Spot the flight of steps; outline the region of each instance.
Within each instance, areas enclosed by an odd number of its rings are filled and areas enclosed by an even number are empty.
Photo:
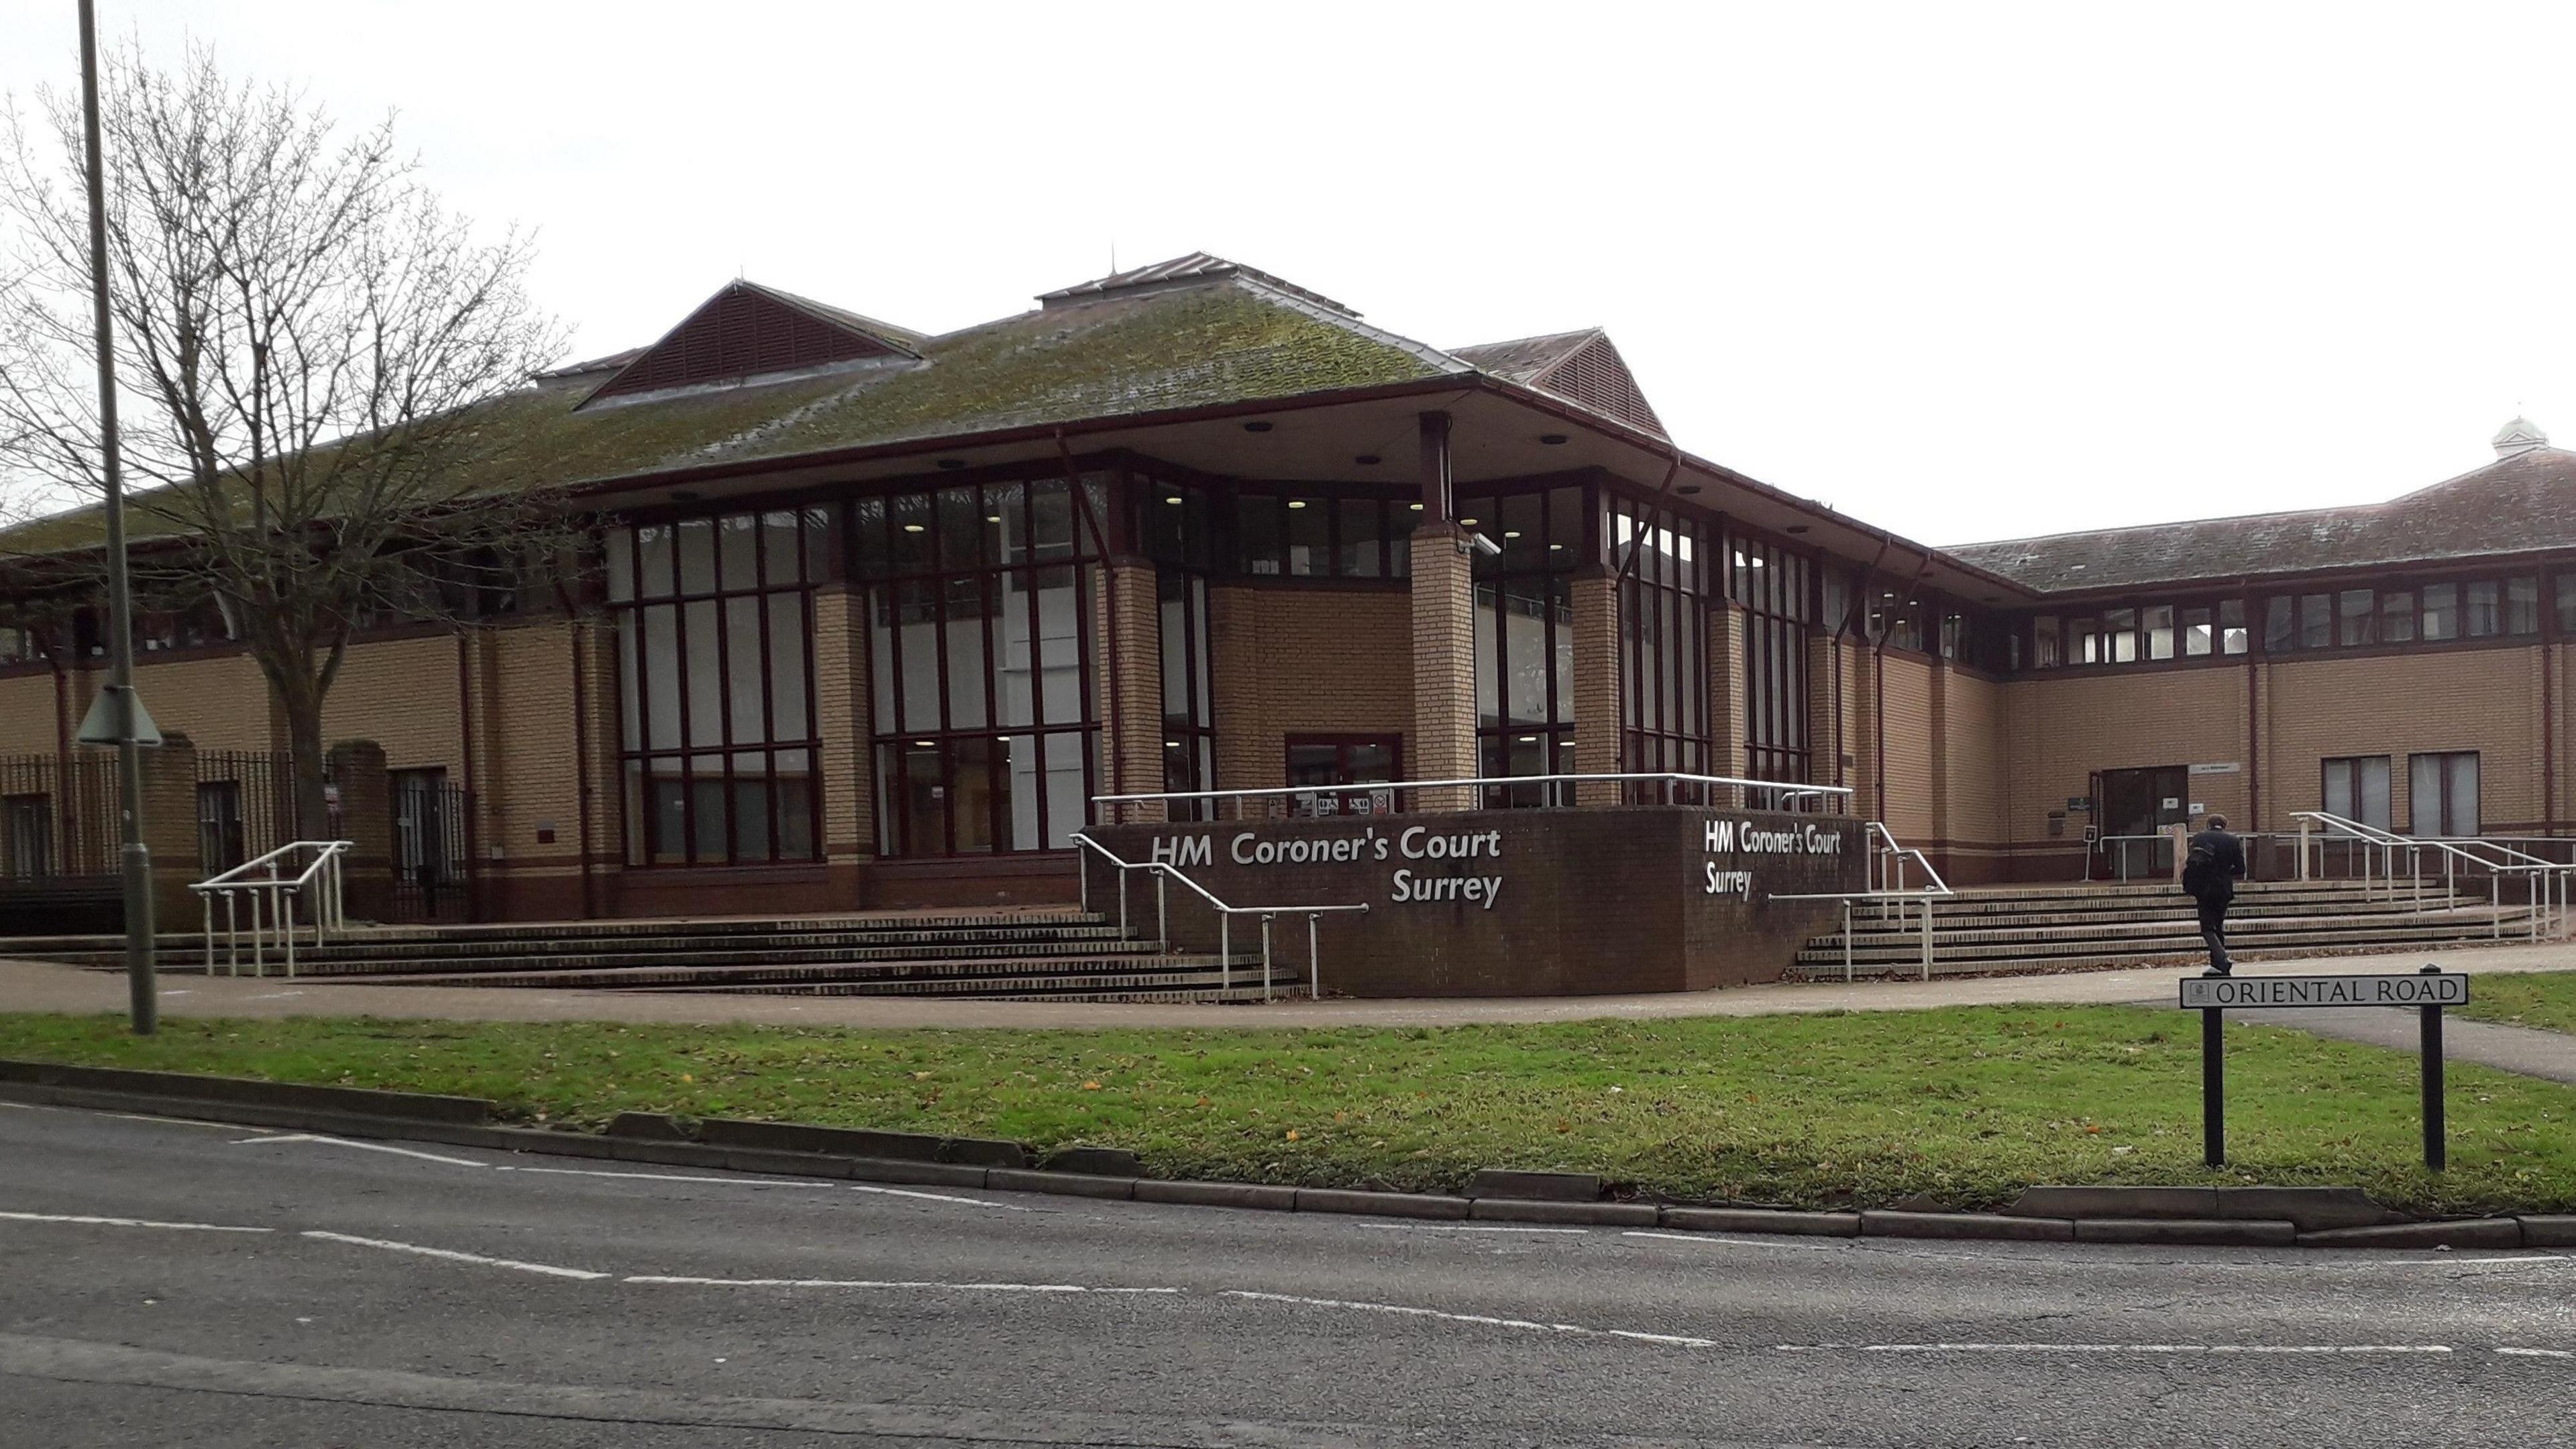
[[[2050,972],[2155,964],[2198,964],[2207,960],[2192,901],[2171,884],[2068,883],[1967,889],[1933,901],[1933,976]],[[2489,943],[2499,934],[2498,916],[2480,889],[2451,894],[2428,881],[2419,911],[2411,888],[2390,899],[2384,887],[2334,881],[2242,883],[2227,924],[2231,952],[2240,959],[2392,951]],[[1872,903],[1857,903],[1849,956],[1855,976],[1919,977],[1923,970],[1921,907],[1907,901],[1901,915]],[[1789,971],[1791,979],[1839,981],[1845,974],[1845,942],[1839,930],[1808,942]],[[2505,941],[2529,939],[2530,912],[2511,902],[2509,890],[2499,929]]]
[[[1264,997],[1259,950],[1235,950],[1230,976],[1217,953],[1176,949],[1100,915],[1068,908],[984,912],[902,913],[772,919],[661,919],[433,926],[356,926],[316,947],[307,938],[296,946],[296,977],[319,983],[572,989],[618,992],[849,995],[1106,1002],[1258,1001]],[[120,938],[91,936],[0,941],[0,954],[111,969],[122,967]],[[161,969],[181,973],[205,970],[205,942],[194,934],[162,937]],[[1273,995],[1305,992],[1303,956],[1292,967],[1282,951],[1274,962]],[[271,978],[283,973],[283,960],[272,942],[266,965]],[[220,939],[214,971],[227,969]]]

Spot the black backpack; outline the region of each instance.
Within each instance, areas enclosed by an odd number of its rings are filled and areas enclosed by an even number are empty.
[[[2214,849],[2204,841],[2196,839],[2190,844],[2181,875],[2181,884],[2186,893],[2196,898],[2208,894],[2214,884],[2218,863]]]

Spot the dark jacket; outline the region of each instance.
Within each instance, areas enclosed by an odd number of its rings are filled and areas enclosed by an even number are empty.
[[[2227,831],[2210,827],[2191,837],[2187,851],[2183,885],[2186,892],[2203,901],[2230,901],[2235,893],[2234,882],[2246,875],[2246,863],[2241,840]],[[2208,853],[2209,865],[2205,872],[2194,872],[2188,864],[2189,854],[2204,850]]]

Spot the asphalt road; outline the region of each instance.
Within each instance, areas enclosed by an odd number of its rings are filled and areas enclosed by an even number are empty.
[[[1787,1240],[1397,1223],[964,1192],[914,1192],[385,1144],[0,1104],[0,1445],[676,1446],[975,1445],[1259,1446],[1922,1445],[2561,1445],[2576,1437],[2576,1261],[2557,1253],[2328,1253]]]

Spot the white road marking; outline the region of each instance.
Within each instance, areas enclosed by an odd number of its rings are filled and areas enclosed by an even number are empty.
[[[897,1290],[1065,1295],[1078,1294],[1109,1295],[1179,1295],[1186,1290],[1170,1287],[1132,1288],[1108,1288],[1069,1284],[1038,1284],[1003,1282],[948,1282],[917,1280],[857,1280],[761,1278],[728,1278],[670,1275],[636,1275],[619,1279],[621,1283],[656,1286],[827,1288],[862,1290]]]
[[[602,1272],[520,1261],[393,1241],[355,1236],[320,1230],[305,1230],[301,1235],[306,1237],[454,1261],[577,1280],[598,1280],[611,1276]]]
[[[2557,1359],[2576,1359],[2576,1351],[2557,1349],[2505,1346],[2500,1346],[2495,1351],[2500,1355]]]
[[[1383,1230],[1429,1232],[1559,1235],[1587,1235],[1589,1230],[1578,1227],[1537,1227],[1461,1224],[1441,1224],[1362,1221],[1357,1226]]]
[[[25,1212],[0,1211],[0,1220],[112,1226],[168,1230],[243,1233],[268,1233],[276,1230],[265,1227],[162,1221],[106,1216],[46,1214]]]
[[[2455,1351],[2450,1345],[2430,1344],[2400,1345],[2383,1344],[2327,1345],[2106,1343],[1965,1343],[1936,1343],[1775,1345],[1776,1351],[1792,1353],[1843,1352],[1918,1354],[2146,1355],[2155,1356],[2188,1355],[2446,1355]]]
[[[376,1142],[341,1138],[318,1134],[285,1134],[237,1140],[235,1145],[297,1143],[308,1142],[380,1152],[461,1167],[480,1169],[488,1167],[487,1163]]]
[[[1835,1251],[1834,1243],[1795,1239],[1743,1238],[1701,1233],[1672,1233],[1638,1230],[1622,1232],[1622,1237],[1702,1244],[1762,1248],[1780,1248],[1804,1251]]]
[[[1026,1207],[954,1195],[823,1180],[784,1179],[739,1175],[720,1176],[518,1166],[504,1169],[536,1174],[728,1185],[841,1190],[1019,1212],[1037,1211]]]
[[[1683,1347],[1713,1348],[1721,1345],[1708,1339],[1449,1312],[1413,1306],[1307,1297],[1241,1290],[1220,1290],[1220,1296],[1252,1301],[1369,1312],[1507,1329],[1623,1339]]]

